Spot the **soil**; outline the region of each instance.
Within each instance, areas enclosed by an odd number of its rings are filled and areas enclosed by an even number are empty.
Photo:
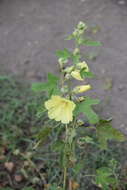
[[[72,48],[72,43],[64,41],[66,34],[70,34],[72,32],[73,28],[80,20],[84,21],[93,26],[96,25],[100,27],[100,31],[96,36],[97,39],[103,43],[103,47],[99,51],[99,56],[97,56],[96,60],[89,62],[91,68],[98,76],[96,80],[92,82],[96,90],[92,91],[92,95],[98,97],[103,101],[99,109],[102,116],[109,117],[113,117],[113,126],[118,128],[126,134],[127,134],[127,59],[127,1],[119,0],[51,0],[10,0],[1,0],[0,3],[0,73],[21,76],[29,81],[45,80],[47,71],[57,73],[57,66],[56,68],[57,58],[55,55],[56,50],[65,48]]]

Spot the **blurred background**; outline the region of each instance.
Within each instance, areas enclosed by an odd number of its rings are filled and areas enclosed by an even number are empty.
[[[46,79],[47,72],[57,72],[57,58],[55,54],[56,50],[66,48],[72,48],[72,43],[64,40],[67,35],[71,33],[78,22],[81,21],[85,22],[93,27],[96,27],[100,30],[94,35],[96,35],[95,39],[100,41],[104,44],[101,48],[92,50],[94,55],[89,61],[90,66],[97,76],[96,80],[93,82],[94,94],[102,100],[102,103],[99,110],[106,118],[113,117],[113,123],[114,127],[118,128],[127,134],[127,55],[127,1],[123,0],[35,0],[1,0],[0,3],[0,75],[15,75],[24,79],[29,82],[42,81]]]

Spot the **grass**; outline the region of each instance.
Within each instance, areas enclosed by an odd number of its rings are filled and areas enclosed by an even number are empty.
[[[47,118],[45,112],[39,117],[37,117],[37,111],[39,106],[40,108],[45,99],[44,94],[40,94],[38,95],[33,93],[30,88],[30,85],[20,81],[12,77],[0,76],[0,146],[0,190],[41,190],[49,186],[51,184],[55,184],[49,190],[56,190],[55,185],[56,184],[62,185],[61,167],[58,158],[59,153],[62,149],[62,144],[63,126],[55,128],[55,124],[50,122]],[[121,190],[126,189],[127,170],[126,159],[127,155],[126,154],[127,150],[126,146],[126,142],[122,143],[115,143],[109,144],[111,148],[107,151],[101,151],[95,146],[91,144],[83,145],[77,148],[77,153],[80,164],[77,165],[69,172],[74,174],[74,180],[77,179],[77,183],[80,184],[80,190],[84,190],[84,186],[86,190],[99,189],[91,182],[91,178],[94,183],[95,171],[99,168],[103,166],[107,167],[114,167],[110,165],[113,159],[117,162],[116,174],[120,177],[119,178],[121,185]],[[83,130],[79,128],[79,132],[80,136],[86,135]],[[91,131],[87,130],[87,135],[91,135]],[[92,177],[88,175],[92,173]],[[97,138],[94,135],[93,138]]]

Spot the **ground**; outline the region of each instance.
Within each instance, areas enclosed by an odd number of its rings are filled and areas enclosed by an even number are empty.
[[[100,27],[100,31],[96,36],[97,39],[103,43],[96,60],[89,61],[90,66],[97,75],[97,79],[92,82],[95,89],[92,93],[94,96],[99,97],[102,101],[102,103],[99,110],[104,117],[113,117],[113,126],[118,128],[126,134],[127,134],[127,100],[126,102],[127,94],[127,52],[127,9],[126,2],[114,0],[35,0],[1,0],[0,3],[0,69],[0,74],[7,74],[21,76],[29,81],[45,80],[47,71],[57,73],[57,66],[56,68],[57,58],[55,55],[56,50],[65,48],[72,48],[72,43],[64,41],[66,35],[72,32],[73,28],[80,20],[84,21],[93,26],[96,25]]]

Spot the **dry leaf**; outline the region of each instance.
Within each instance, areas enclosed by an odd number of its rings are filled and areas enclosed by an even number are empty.
[[[75,181],[72,181],[72,188],[73,190],[77,190],[79,188],[79,184]]]
[[[14,176],[16,182],[21,182],[23,178],[21,175],[17,174]]]
[[[5,162],[4,165],[7,170],[11,172],[12,172],[12,171],[14,168],[14,163],[12,162]]]

